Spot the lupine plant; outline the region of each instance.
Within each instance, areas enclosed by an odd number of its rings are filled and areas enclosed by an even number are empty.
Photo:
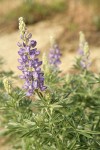
[[[89,50],[87,44],[82,42],[80,49],[81,53],[78,60],[75,65],[79,69],[78,73],[62,76],[55,68],[51,69],[52,64],[48,62],[48,57],[45,53],[43,56],[43,63],[38,59],[39,51],[35,48],[36,44],[36,40],[30,40],[31,36],[27,31],[23,18],[19,18],[19,27],[23,43],[18,43],[20,49],[18,52],[20,56],[19,63],[20,61],[20,66],[18,67],[22,72],[21,78],[25,80],[24,88],[23,89],[16,87],[10,84],[9,79],[4,79],[4,88],[2,91],[3,95],[0,103],[1,107],[0,108],[2,115],[2,126],[4,130],[1,134],[6,137],[7,141],[12,144],[12,150],[69,150],[100,150],[100,75],[89,71],[88,59],[89,54]],[[81,39],[84,35],[81,31]],[[59,58],[57,54],[55,58]],[[60,51],[59,54],[60,57]],[[58,52],[57,46],[57,51]]]

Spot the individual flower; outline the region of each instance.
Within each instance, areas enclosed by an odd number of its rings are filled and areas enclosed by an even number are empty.
[[[39,61],[38,57],[36,57],[40,54],[40,50],[39,52],[36,47],[37,43],[35,40],[31,40],[32,34],[28,33],[24,22],[22,16],[19,20],[19,29],[21,34],[21,38],[23,42],[24,43],[18,43],[19,48],[20,48],[18,52],[19,56],[20,54],[20,59],[19,57],[18,61],[20,64],[20,66],[18,66],[18,69],[22,71],[22,75],[20,75],[20,78],[25,80],[25,82],[23,86],[23,88],[27,91],[26,94],[27,96],[31,96],[34,92],[37,89],[41,89],[39,90],[44,91],[46,88],[46,86],[44,86],[44,74],[41,70],[42,61]]]
[[[89,67],[91,63],[89,59],[90,55],[89,45],[88,44],[85,39],[85,34],[84,36],[83,32],[78,33],[80,34],[79,44],[79,48],[78,52],[79,50],[80,60],[80,66],[84,69],[88,69],[88,67]]]
[[[49,62],[52,66],[56,68],[56,66],[57,68],[60,63],[61,65],[61,59],[60,61],[61,55],[60,50],[58,45],[56,43],[53,37],[51,37],[51,46],[49,56]]]

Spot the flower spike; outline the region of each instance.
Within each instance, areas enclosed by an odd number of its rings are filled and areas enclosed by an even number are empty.
[[[19,48],[20,48],[18,52],[19,56],[20,54],[20,59],[19,57],[18,61],[20,64],[20,66],[18,66],[18,69],[22,71],[22,75],[20,75],[20,78],[25,80],[25,82],[23,88],[27,91],[26,94],[27,96],[31,96],[34,92],[35,90],[39,89],[40,91],[44,91],[46,88],[46,86],[44,86],[44,74],[41,70],[42,61],[39,60],[37,56],[40,54],[40,50],[39,52],[35,46],[37,45],[37,42],[34,40],[30,40],[32,36],[32,34],[27,32],[26,26],[22,17],[20,18],[19,19],[19,29],[21,34],[21,38],[23,42],[24,43],[18,43]]]

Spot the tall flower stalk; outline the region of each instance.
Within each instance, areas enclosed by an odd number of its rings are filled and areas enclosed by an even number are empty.
[[[61,55],[60,50],[58,45],[56,43],[54,37],[51,37],[51,46],[49,56],[49,63],[55,68],[56,68],[60,65],[58,64],[61,64],[61,59],[60,61]]]
[[[20,48],[18,52],[19,56],[20,54],[20,59],[19,57],[18,61],[20,64],[20,66],[18,66],[18,69],[22,71],[22,75],[20,75],[20,78],[25,80],[25,82],[23,86],[23,88],[27,91],[26,94],[27,96],[31,96],[35,91],[37,89],[41,90],[39,91],[44,91],[46,88],[46,86],[44,86],[44,74],[41,70],[42,61],[38,61],[40,60],[36,57],[40,54],[40,50],[39,52],[36,47],[37,43],[35,40],[31,40],[32,34],[27,32],[26,26],[22,17],[20,17],[19,20],[19,25],[20,35],[23,42],[22,43],[18,43],[19,48]]]
[[[90,64],[91,64],[89,59],[90,55],[89,45],[88,44],[86,40],[85,41],[85,36],[82,31],[81,33],[80,31],[79,36],[80,34],[79,44],[79,48],[80,62],[80,67],[81,65],[82,69],[86,69],[87,70],[89,68]]]

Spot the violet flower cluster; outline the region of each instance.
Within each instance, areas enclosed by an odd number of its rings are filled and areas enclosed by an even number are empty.
[[[53,44],[53,45],[50,50],[49,57],[49,62],[52,66],[56,68],[56,66],[57,68],[60,63],[61,65],[61,59],[60,61],[61,55],[60,50],[58,45],[57,44]]]
[[[83,33],[84,32],[80,32],[80,36],[79,49],[80,61],[80,65],[82,68],[83,69],[88,69],[91,64],[90,60],[89,59],[90,54],[89,47],[88,43],[86,42],[85,37]]]
[[[27,96],[31,96],[33,94],[36,89],[41,89],[39,90],[44,91],[46,88],[46,86],[44,86],[44,74],[41,70],[42,61],[38,61],[40,60],[36,57],[40,54],[40,50],[39,52],[35,47],[37,44],[37,42],[33,40],[30,40],[32,36],[32,34],[29,34],[26,29],[27,28],[23,27],[23,18],[21,18],[19,23],[21,27],[21,29],[24,28],[21,33],[21,38],[23,41],[23,43],[18,43],[18,45],[20,48],[18,52],[19,56],[20,54],[20,59],[19,57],[18,61],[20,64],[20,66],[18,66],[18,69],[22,71],[22,73],[24,74],[20,75],[20,78],[25,80],[25,82],[23,88],[27,91],[26,94]],[[19,28],[20,30],[20,27]]]

